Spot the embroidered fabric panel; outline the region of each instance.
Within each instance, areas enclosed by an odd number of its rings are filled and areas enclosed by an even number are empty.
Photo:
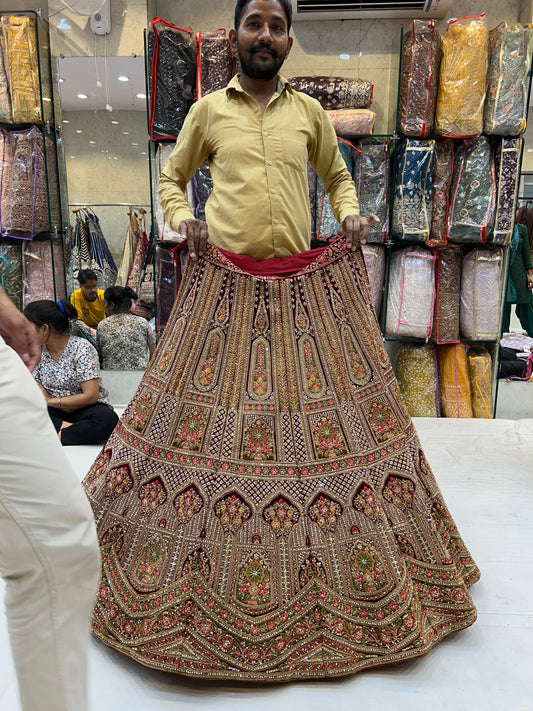
[[[364,136],[372,134],[376,117],[375,113],[367,109],[339,109],[326,112],[330,120],[337,135],[356,136],[360,135]]]
[[[293,88],[317,99],[325,110],[350,109],[360,108],[368,109],[372,101],[373,86],[371,82],[361,79],[355,79],[321,76],[299,76],[288,79]]]
[[[398,350],[396,364],[396,375],[402,396],[411,417],[439,417],[436,353],[432,344],[421,345],[411,344],[401,344]]]
[[[528,78],[530,58],[528,48],[531,37],[531,27],[503,22],[489,32],[489,63],[487,81],[487,90],[484,107],[484,118],[483,129],[485,134],[496,134],[504,136],[516,136],[522,133],[526,127],[528,88]]]
[[[432,175],[434,140],[403,139],[400,144],[395,157],[395,185],[392,224],[392,233],[393,239],[427,241],[430,233],[432,214]]]
[[[431,337],[438,343],[459,341],[460,335],[460,297],[462,262],[462,252],[460,246],[448,245],[439,248],[437,254],[437,262],[436,266],[437,274],[436,299],[433,326]]]
[[[315,216],[316,238],[320,240],[325,240],[338,234],[340,226],[336,219],[329,199],[329,195],[325,192],[323,182],[317,174],[316,181],[316,214]],[[342,140],[337,139],[337,145],[351,176],[353,170],[353,156],[351,147]]]
[[[449,192],[453,171],[453,143],[451,138],[435,141],[433,160],[432,175],[432,204],[431,227],[429,238],[426,243],[430,246],[446,245],[448,233],[448,220]]]
[[[472,346],[468,352],[468,361],[472,395],[472,409],[474,418],[492,418],[492,360],[490,354],[486,348],[479,346]]]
[[[40,103],[39,75],[35,23],[34,18],[14,15],[10,16],[3,15],[1,19],[1,28],[5,67],[8,79],[8,89],[10,97],[10,108],[8,101],[4,105],[7,114],[2,116],[2,121],[19,124],[28,123],[38,124],[42,122]]]
[[[34,301],[45,299],[55,300],[54,289],[55,283],[57,298],[62,299],[66,297],[66,290],[64,274],[62,266],[64,262],[63,247],[60,242],[47,242],[32,241],[24,244],[23,252],[24,260],[24,306]]]
[[[362,215],[374,214],[379,217],[380,223],[372,223],[369,230],[368,243],[381,243],[387,241],[389,232],[389,198],[390,150],[389,141],[385,139],[366,138],[358,140],[355,144],[356,150],[352,152],[353,161],[352,174]]]
[[[197,78],[197,94],[198,98],[223,88],[228,84],[233,75],[234,63],[230,48],[229,42],[224,29],[215,32],[201,33],[197,34],[200,74]]]
[[[155,212],[160,238],[163,241],[167,240],[175,243],[182,241],[181,236],[170,227],[165,217],[160,201],[158,191],[155,191]],[[165,166],[175,146],[175,142],[166,142],[158,144],[155,162],[157,173],[156,180],[158,181]],[[194,203],[190,206],[194,210]]]
[[[472,418],[473,414],[471,402],[471,386],[467,354],[468,346],[461,344],[437,345],[437,355],[439,379],[439,388],[441,412],[444,417],[465,418]]]
[[[23,265],[21,244],[0,243],[0,282],[6,293],[12,302],[16,305],[19,310],[22,310],[23,276]]]
[[[270,681],[336,676],[425,654],[441,637],[472,624],[477,614],[466,588],[480,576],[454,525],[423,454],[398,389],[373,312],[362,254],[349,251],[340,239],[291,277],[254,276],[243,272],[215,247],[209,245],[204,259],[187,266],[167,328],[131,404],[84,481],[96,518],[103,555],[102,579],[93,618],[93,631],[107,644],[147,666],[200,678]]]
[[[404,34],[402,44],[402,50],[399,107],[399,120],[400,132],[405,136],[424,138],[428,135],[433,133],[439,73],[442,55],[441,38],[433,20],[426,22],[414,19],[412,23],[411,29]]]
[[[500,333],[500,309],[502,254],[501,249],[497,248],[493,250],[474,249],[464,256],[462,264],[460,310],[460,327],[462,338],[470,340],[498,340]]]
[[[522,150],[522,138],[500,138],[498,142],[494,153],[495,161],[495,172],[497,180],[496,212],[494,229],[488,240],[501,245],[509,244],[511,240],[519,186],[519,175],[520,157]]]
[[[372,297],[372,302],[376,316],[379,317],[382,301],[386,267],[385,250],[383,246],[372,244],[364,244],[362,248],[363,255]]]

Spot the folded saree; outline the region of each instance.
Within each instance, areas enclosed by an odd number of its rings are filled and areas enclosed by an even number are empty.
[[[284,259],[258,261],[209,246],[202,260],[188,263],[169,323],[132,401],[83,483],[95,514],[102,551],[102,578],[92,621],[94,633],[109,646],[148,666],[203,679],[274,682],[337,676],[424,655],[442,638],[473,623],[477,614],[467,589],[480,575],[460,537],[425,458],[398,389],[373,311],[361,251],[354,253],[339,240],[327,247]]]

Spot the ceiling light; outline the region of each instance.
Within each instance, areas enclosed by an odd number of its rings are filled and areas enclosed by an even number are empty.
[[[63,120],[62,123],[67,124],[71,123],[70,122],[69,120]]]
[[[129,131],[123,131],[123,135],[129,135]]]
[[[86,94],[80,93],[81,94],[77,94],[77,98],[82,99],[86,99],[88,98]]]
[[[96,142],[92,140],[88,142],[90,143],[89,144],[95,145],[96,143]]]
[[[138,93],[137,95],[136,93],[136,98],[142,99],[146,99],[146,95],[142,93]]]
[[[128,77],[124,75],[121,75],[117,77],[118,80],[122,82],[126,82],[130,80],[129,79]]]
[[[63,78],[59,78],[58,81],[59,83],[63,83],[64,81],[64,79]]]
[[[137,146],[140,144],[133,142],[130,144],[133,146]]]
[[[80,134],[84,132],[83,131],[79,129],[75,131],[77,132],[76,133]]]
[[[119,122],[115,120],[111,120],[113,121],[110,123],[117,125],[119,124]]]
[[[61,18],[61,20],[57,27],[58,27],[58,29],[68,30],[72,28],[71,27],[68,23],[66,19],[67,18]]]

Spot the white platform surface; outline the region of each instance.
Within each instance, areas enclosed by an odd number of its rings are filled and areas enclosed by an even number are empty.
[[[509,420],[416,419],[415,424],[428,459],[434,471],[446,501],[464,539],[481,570],[482,578],[471,590],[479,618],[473,626],[444,640],[423,659],[361,673],[334,681],[312,681],[273,685],[203,682],[152,671],[112,651],[93,638],[91,642],[89,675],[90,711],[190,711],[216,709],[220,711],[323,711],[334,706],[337,711],[463,711],[533,711],[533,526],[529,526],[533,513],[533,419]],[[0,711],[20,711],[4,616],[0,609]],[[67,452],[81,480],[99,451],[98,447],[69,447]]]

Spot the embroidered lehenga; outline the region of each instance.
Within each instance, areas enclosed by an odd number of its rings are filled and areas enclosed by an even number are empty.
[[[351,253],[340,239],[330,246],[285,259],[257,261],[227,253],[209,245],[204,258],[187,266],[170,319],[157,350],[130,405],[84,481],[96,518],[103,555],[102,579],[93,618],[93,632],[109,646],[150,667],[200,678],[271,682],[346,675],[367,668],[422,656],[445,635],[473,624],[477,615],[467,589],[480,575],[458,533],[422,451],[399,391],[374,315],[361,252]]]

